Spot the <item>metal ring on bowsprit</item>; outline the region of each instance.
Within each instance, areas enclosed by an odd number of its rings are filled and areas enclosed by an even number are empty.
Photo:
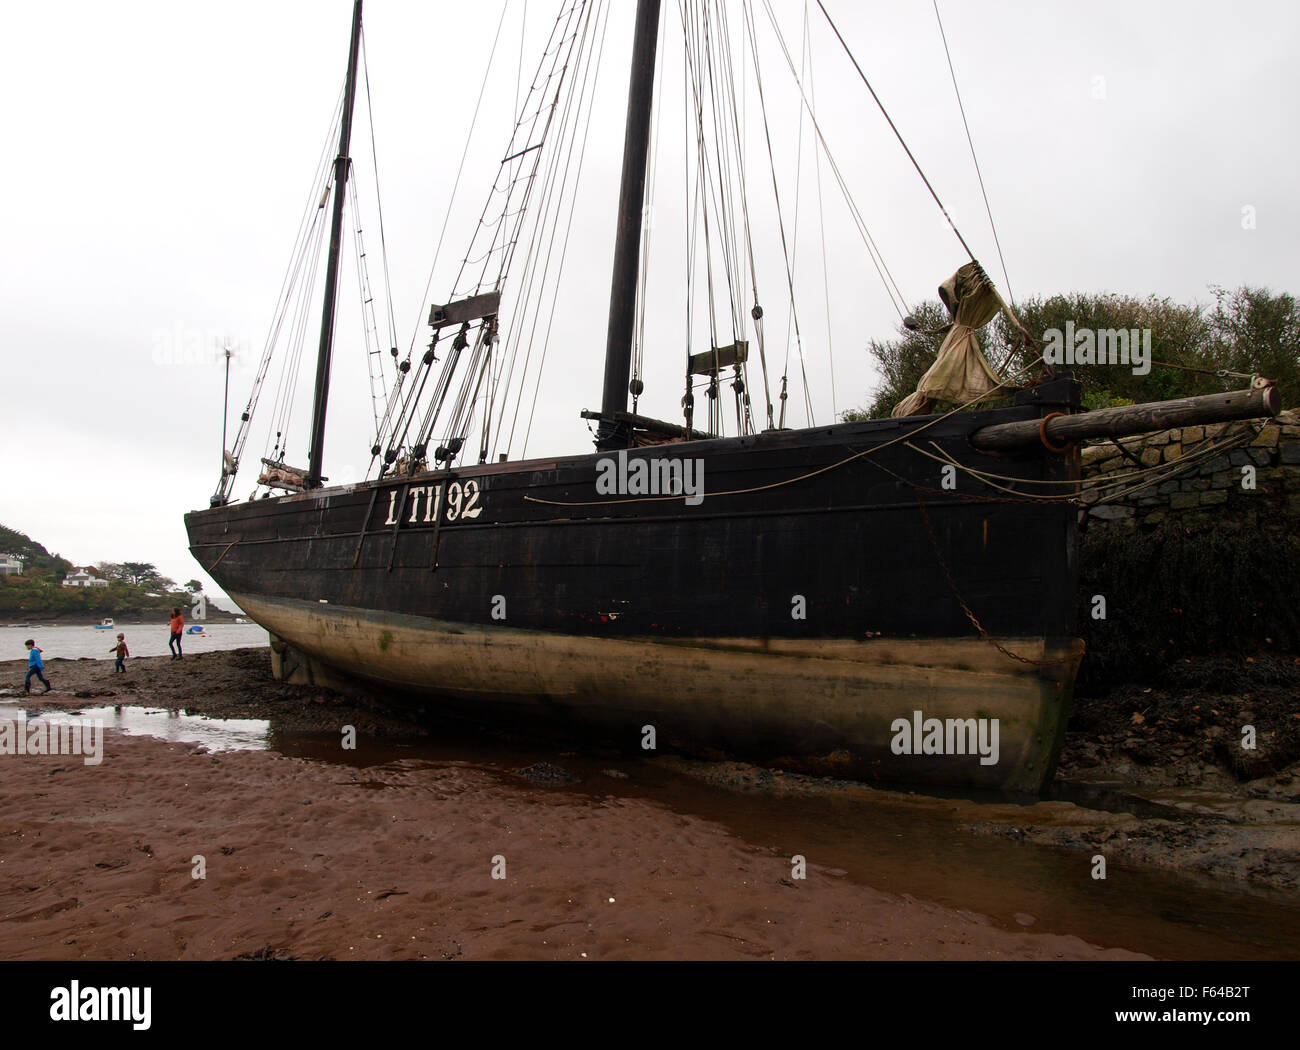
[[[1053,418],[1066,417],[1068,413],[1056,412],[1050,412],[1040,420],[1039,436],[1042,443],[1049,451],[1060,454],[1068,451],[1071,443],[1069,441],[1059,446],[1053,444],[1048,438],[1046,432],[1046,426]]]

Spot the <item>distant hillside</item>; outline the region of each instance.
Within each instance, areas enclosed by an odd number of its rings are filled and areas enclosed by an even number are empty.
[[[57,555],[53,555],[43,546],[25,534],[0,524],[0,555],[7,554],[24,561],[24,572],[39,571],[51,571],[65,574],[73,569],[72,563]]]
[[[162,576],[152,564],[143,562],[99,563],[92,574],[106,582],[107,586],[85,587],[63,586],[63,581],[74,569],[74,564],[57,554],[51,554],[44,546],[22,532],[0,525],[0,555],[9,555],[23,562],[22,575],[0,575],[0,617],[9,620],[98,620],[107,616],[143,615],[155,612],[164,617],[172,607],[182,607],[187,616],[201,593],[200,581],[191,580],[183,590],[173,581]],[[218,608],[208,601],[206,610],[210,618],[224,619],[234,615]]]

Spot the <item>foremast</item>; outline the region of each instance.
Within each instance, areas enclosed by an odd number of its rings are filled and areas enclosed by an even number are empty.
[[[636,309],[637,283],[650,133],[660,8],[660,0],[638,0],[631,66],[618,219],[612,277],[601,415],[596,441],[598,449],[623,448],[630,444],[630,426],[625,420],[627,405]]]
[[[337,302],[337,283],[340,258],[345,190],[350,167],[350,137],[356,89],[359,47],[362,21],[362,0],[355,0],[338,150],[334,163],[334,193],[332,207],[332,220],[316,374],[306,488],[318,488],[323,484],[322,461]]]

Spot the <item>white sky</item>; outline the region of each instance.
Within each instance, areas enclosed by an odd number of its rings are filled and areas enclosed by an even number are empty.
[[[218,477],[223,376],[212,352],[225,339],[240,348],[230,390],[232,419],[242,409],[344,71],[350,1],[4,3],[0,61],[5,143],[0,176],[0,343],[7,389],[0,424],[0,519],[76,563],[149,559],[180,582],[202,574],[187,552],[182,513],[206,505]],[[1210,283],[1300,292],[1297,118],[1300,6],[1286,0],[1159,2],[1152,0],[942,0],[941,10],[1015,295],[1112,291],[1206,301]],[[432,301],[447,299],[447,265],[426,300],[422,292],[502,4],[370,0],[364,18],[399,344],[403,353]],[[528,453],[584,452],[592,448],[579,409],[598,407],[632,2],[615,0],[557,322]],[[825,3],[953,217],[992,277],[1003,284],[929,0]],[[965,259],[813,3],[810,15],[818,118],[861,211],[909,303],[924,298]],[[865,403],[873,382],[864,345],[895,334],[894,315],[823,165],[836,410]],[[666,191],[655,199],[651,285],[663,299],[647,338],[644,413],[677,420],[683,348],[680,312],[684,234],[672,227],[680,208]],[[357,336],[355,278],[345,267],[325,472],[337,480],[361,474],[369,455],[370,402]],[[833,416],[812,153],[806,137],[797,283],[806,360],[818,422]],[[523,0],[510,0],[498,61],[457,205],[462,217],[476,218],[510,127]],[[785,353],[784,274],[775,251],[766,154],[757,138],[747,145],[770,360]],[[777,148],[792,175],[797,119],[789,73],[765,50],[763,72]],[[665,0],[663,69],[680,92],[680,21],[674,0]],[[362,194],[373,194],[364,99],[353,144]],[[798,45],[803,0],[771,0],[793,48]],[[265,431],[255,428],[234,495],[247,496]],[[664,142],[680,134],[681,94],[662,105]],[[550,22],[556,5],[529,0],[529,31]],[[306,464],[303,401],[288,459]],[[452,224],[443,262],[464,251],[468,226]],[[663,187],[682,181],[666,145],[657,169]],[[380,284],[377,224],[366,224],[373,282]],[[760,3],[755,15],[764,49],[772,36]],[[1244,206],[1255,208],[1256,229],[1242,229]]]

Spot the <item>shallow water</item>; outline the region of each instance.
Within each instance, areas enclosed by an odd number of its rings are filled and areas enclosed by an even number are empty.
[[[25,639],[33,639],[42,650],[44,660],[87,658],[110,661],[114,658],[110,650],[116,645],[116,633],[123,633],[132,658],[169,655],[169,632],[166,622],[135,624],[119,622],[113,629],[99,629],[89,626],[30,626],[22,627],[0,626],[0,660],[26,659]],[[269,646],[269,634],[257,624],[204,624],[203,635],[183,635],[182,647],[185,653],[199,653],[246,647]]]
[[[30,721],[38,717],[43,721],[55,724],[98,722],[106,729],[117,730],[131,736],[147,736],[169,742],[201,744],[211,751],[264,750],[269,749],[270,723],[262,719],[216,719],[167,709],[132,706],[111,707],[107,706],[81,708],[74,712],[62,710],[42,710],[37,703],[0,703],[0,720],[15,720],[21,715]]]
[[[515,745],[439,726],[437,739],[342,749],[337,735],[283,733],[267,720],[214,719],[154,708],[123,706],[44,714],[49,720],[100,719],[106,727],[169,741],[201,744],[210,750],[270,749],[289,756],[369,769],[393,762],[466,763],[493,773],[517,790],[554,792],[557,804],[567,795],[585,806],[592,798],[627,797],[656,802],[673,812],[713,820],[752,845],[789,858],[795,854],[863,885],[989,916],[997,926],[1015,930],[1073,934],[1093,944],[1130,949],[1164,959],[1293,959],[1300,955],[1300,904],[1295,895],[1197,876],[1125,868],[1111,861],[1106,881],[1091,879],[1089,853],[1061,850],[971,833],[971,824],[1007,819],[1008,808],[1038,826],[1078,822],[1079,806],[1073,801],[1052,800],[1021,806],[828,786],[825,795],[785,796],[762,790],[739,791],[708,785],[680,768],[709,772],[705,762],[672,769],[668,763]],[[581,780],[570,784],[533,784],[510,772],[536,762],[556,763]],[[0,704],[0,718],[36,717],[39,704]],[[1086,808],[1116,809],[1116,799],[1097,795]],[[627,773],[627,780],[610,777],[605,770]]]
[[[1009,930],[1073,934],[1093,944],[1123,948],[1165,959],[1294,959],[1300,956],[1300,902],[1295,895],[1192,875],[1124,868],[1110,861],[1106,881],[1091,879],[1090,853],[1054,849],[970,832],[970,825],[1004,818],[1008,808],[1024,813],[1023,824],[1077,823],[1078,806],[1063,801],[1022,805],[853,789],[843,798],[831,787],[824,797],[792,797],[711,786],[657,762],[550,751],[447,733],[439,743],[363,747],[345,753],[334,736],[280,735],[272,731],[272,747],[286,755],[369,767],[396,760],[466,761],[500,772],[504,781],[524,789],[569,793],[583,800],[613,796],[655,801],[672,811],[713,820],[752,845],[843,872],[846,879],[893,893],[980,913]],[[530,784],[509,772],[536,762],[554,762],[582,780],[575,784]],[[629,774],[627,781],[604,774],[610,769]],[[708,763],[688,763],[707,773]]]

